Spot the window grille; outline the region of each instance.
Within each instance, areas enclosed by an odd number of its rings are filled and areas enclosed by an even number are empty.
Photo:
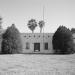
[[[48,43],[44,43],[44,49],[47,50],[48,50]]]
[[[27,41],[26,45],[26,49],[30,49],[30,45]]]

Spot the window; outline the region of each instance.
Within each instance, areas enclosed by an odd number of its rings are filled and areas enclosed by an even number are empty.
[[[40,38],[40,35],[39,36]]]
[[[29,37],[31,37],[30,35]]]
[[[24,37],[26,37],[25,35]]]
[[[45,43],[44,45],[44,49],[47,50],[48,50],[48,43]]]
[[[35,35],[34,36],[35,38]]]
[[[30,45],[27,41],[26,45],[26,49],[29,49],[30,47]]]
[[[50,37],[49,34],[48,37]]]

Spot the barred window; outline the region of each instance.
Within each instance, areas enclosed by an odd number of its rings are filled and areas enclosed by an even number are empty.
[[[44,43],[44,49],[47,50],[48,50],[48,43]]]
[[[26,49],[30,49],[30,45],[27,41],[26,45]]]

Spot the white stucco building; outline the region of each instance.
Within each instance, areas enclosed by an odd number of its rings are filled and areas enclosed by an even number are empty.
[[[21,52],[26,53],[53,53],[52,46],[52,38],[53,34],[51,33],[43,33],[45,34],[41,33],[21,33],[22,42],[23,46],[23,51]]]

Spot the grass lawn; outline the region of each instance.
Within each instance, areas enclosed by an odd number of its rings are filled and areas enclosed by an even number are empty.
[[[43,54],[44,55],[38,54],[40,55],[36,54],[38,55],[32,54],[31,55],[25,54],[27,55],[23,54],[15,54],[11,55],[0,55],[0,75],[75,75],[75,54],[69,55],[45,55]]]

